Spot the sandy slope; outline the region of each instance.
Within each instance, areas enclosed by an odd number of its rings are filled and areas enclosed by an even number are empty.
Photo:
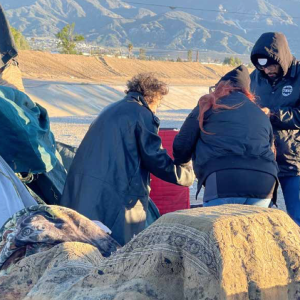
[[[89,57],[77,55],[71,55],[53,54],[37,51],[20,51],[19,59],[20,67],[24,77],[33,79],[78,82],[111,83],[123,83],[134,75],[140,72],[155,72],[159,78],[164,79],[171,84],[178,84],[182,85],[189,84],[206,86],[214,84],[220,77],[231,69],[229,66],[200,64],[195,62],[187,63],[148,61],[144,61],[129,59],[121,59],[109,57],[100,58],[96,57]]]

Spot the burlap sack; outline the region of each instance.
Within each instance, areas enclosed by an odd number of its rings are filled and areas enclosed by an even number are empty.
[[[22,75],[20,70],[16,61],[12,61],[3,71],[4,72],[0,73],[0,85],[14,88],[20,91],[25,92],[25,90],[22,79]]]
[[[70,243],[62,244],[42,253],[24,259],[12,268],[7,275],[0,276],[0,288],[3,299],[42,299],[129,300],[167,300],[200,299],[207,300],[232,299],[288,299],[292,300],[299,299],[300,293],[300,231],[298,226],[282,211],[251,206],[228,205],[216,207],[194,209],[167,214],[137,236],[128,244],[109,258],[103,258],[96,249],[86,244]]]

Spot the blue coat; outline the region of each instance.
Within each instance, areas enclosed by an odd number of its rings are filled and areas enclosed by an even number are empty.
[[[192,184],[194,177],[192,172],[180,166],[176,166],[161,145],[161,140],[158,135],[159,119],[152,113],[141,94],[135,93],[129,93],[124,99],[108,106],[100,114],[91,126],[78,149],[68,174],[61,204],[73,209],[93,220],[99,220],[112,230],[112,236],[122,245],[129,241],[133,236],[144,229],[150,189],[150,173],[166,181],[176,184],[188,186]]]

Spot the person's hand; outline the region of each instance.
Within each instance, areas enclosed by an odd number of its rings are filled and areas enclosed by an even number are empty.
[[[187,162],[189,163],[182,164],[182,168],[183,167],[190,171],[193,170],[193,166],[192,161]]]
[[[270,109],[266,107],[264,107],[260,109],[268,116],[269,118],[270,116]]]

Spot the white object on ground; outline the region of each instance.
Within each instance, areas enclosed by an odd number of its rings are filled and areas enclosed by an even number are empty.
[[[96,220],[92,220],[95,224],[99,226],[104,232],[105,230],[105,233],[110,234],[113,232],[105,225],[101,222]]]
[[[12,170],[3,159],[0,155],[0,229],[4,223],[17,212],[22,209],[29,206],[36,205],[38,204],[29,193],[20,180],[16,176]]]

